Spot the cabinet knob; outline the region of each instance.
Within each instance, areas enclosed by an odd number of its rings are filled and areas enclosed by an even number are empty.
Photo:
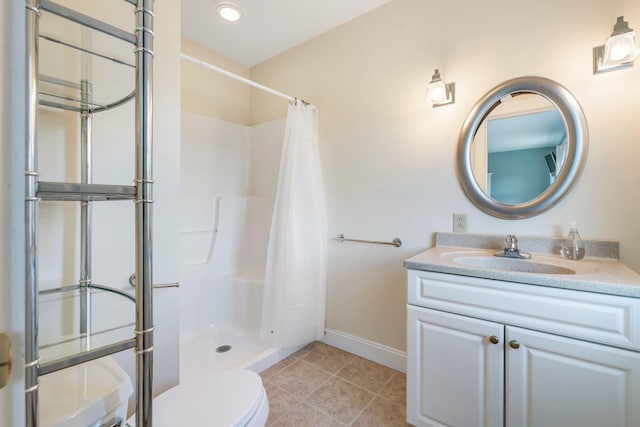
[[[520,346],[519,342],[516,340],[511,340],[509,343],[510,347],[514,349],[518,349]]]
[[[499,342],[499,338],[494,335],[492,335],[489,339],[489,341],[493,344],[498,344]]]

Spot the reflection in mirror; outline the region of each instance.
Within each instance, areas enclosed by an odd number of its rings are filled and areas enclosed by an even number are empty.
[[[485,213],[501,218],[512,219],[528,218],[546,211],[559,202],[575,184],[584,167],[588,149],[588,132],[586,120],[580,106],[574,96],[564,87],[550,79],[534,76],[525,76],[506,81],[493,88],[477,101],[463,123],[458,141],[457,160],[457,171],[461,187],[472,202]]]
[[[483,191],[499,202],[511,205],[525,203],[541,195],[554,181],[566,158],[567,132],[563,118],[552,103],[542,96],[530,93],[522,93],[504,97],[501,102],[484,120],[476,132],[471,150],[471,160],[474,177]]]

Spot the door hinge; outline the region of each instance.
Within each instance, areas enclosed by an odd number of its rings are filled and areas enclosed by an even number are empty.
[[[10,337],[6,334],[0,332],[0,389],[4,387],[8,382],[11,371],[11,342]]]

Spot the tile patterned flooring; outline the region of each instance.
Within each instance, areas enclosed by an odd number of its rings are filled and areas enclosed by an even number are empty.
[[[338,427],[342,426],[365,427],[383,427],[410,426],[406,422],[406,399],[405,374],[320,342],[314,342],[261,373],[262,378],[270,403],[270,411],[267,427],[284,427],[288,426],[303,427]]]

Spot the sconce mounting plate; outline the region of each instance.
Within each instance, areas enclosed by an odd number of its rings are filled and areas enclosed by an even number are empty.
[[[628,62],[613,66],[607,67],[602,67],[601,63],[604,57],[604,45],[600,45],[593,48],[593,75],[598,74],[606,72],[618,70],[633,67],[633,62]]]
[[[445,83],[446,94],[446,98],[443,100],[439,102],[434,102],[432,106],[434,108],[446,105],[455,103],[455,82],[450,82],[452,83]]]

